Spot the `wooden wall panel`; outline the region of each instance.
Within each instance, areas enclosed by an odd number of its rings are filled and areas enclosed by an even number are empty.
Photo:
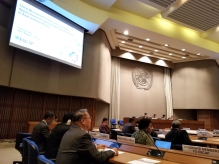
[[[198,121],[205,121],[205,129],[212,131],[214,129],[219,129],[219,110],[212,110],[208,109],[210,110],[197,110],[197,117]]]
[[[70,112],[74,113],[76,111],[80,109],[87,109],[92,118],[92,127],[94,126],[95,118],[94,116],[96,107],[96,100],[91,98],[87,98],[67,96],[58,95],[43,93],[29,91],[11,88],[0,86],[0,139],[7,139],[14,138],[18,132],[25,131],[28,121],[41,121],[46,111],[51,110],[59,117],[60,122],[65,113]]]

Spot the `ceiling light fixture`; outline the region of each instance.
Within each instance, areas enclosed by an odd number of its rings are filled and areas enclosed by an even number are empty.
[[[128,35],[129,34],[127,30],[123,32],[124,35]]]
[[[141,44],[139,47],[140,48],[142,48]]]
[[[173,53],[169,53],[170,57],[172,54]]]
[[[156,52],[158,52],[158,50],[153,50]]]
[[[168,44],[164,44],[164,46],[168,47],[169,45]]]
[[[185,49],[182,49],[182,51],[185,51]]]
[[[132,52],[132,50],[129,50],[129,52]]]
[[[146,41],[150,41],[149,37],[148,39],[147,37]]]
[[[199,52],[197,55],[201,55]]]
[[[187,58],[183,56],[182,58],[185,59],[183,58]]]
[[[123,43],[125,43],[125,41],[120,42]]]

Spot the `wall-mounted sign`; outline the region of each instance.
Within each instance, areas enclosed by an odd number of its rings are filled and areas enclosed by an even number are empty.
[[[134,68],[132,72],[132,76],[133,82],[137,89],[141,89],[148,90],[151,88],[153,81],[153,73],[152,75],[151,71],[140,68],[136,68],[138,67]]]

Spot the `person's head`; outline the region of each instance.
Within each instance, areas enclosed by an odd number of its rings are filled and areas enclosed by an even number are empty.
[[[144,118],[140,120],[138,124],[139,131],[140,130],[144,130],[148,133],[150,134],[153,128],[151,121],[151,119],[145,118]]]
[[[164,114],[162,115],[163,119],[166,115]]]
[[[180,128],[181,123],[180,122],[179,120],[174,120],[172,123],[172,128]]]
[[[55,116],[54,112],[50,111],[47,111],[44,116],[44,119],[48,125],[52,124],[55,118]]]
[[[79,126],[84,130],[89,130],[91,126],[91,119],[92,119],[89,114],[87,110],[88,109],[81,109],[77,111],[76,111],[74,115],[74,119],[73,120],[75,124]]]
[[[135,120],[134,118],[129,118],[129,123],[134,124]]]
[[[107,118],[103,118],[102,123],[108,123],[108,119]]]
[[[73,121],[73,116],[75,116],[71,113],[67,113],[63,116],[62,121],[62,123],[68,125],[70,125]]]
[[[148,113],[144,113],[145,117],[147,114]]]

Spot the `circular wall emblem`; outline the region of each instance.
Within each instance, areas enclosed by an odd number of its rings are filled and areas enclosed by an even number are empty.
[[[141,68],[137,68],[137,67],[133,69],[132,76],[133,82],[137,89],[141,89],[148,90],[151,88],[153,81],[153,73],[152,75],[151,71],[145,70]]]

